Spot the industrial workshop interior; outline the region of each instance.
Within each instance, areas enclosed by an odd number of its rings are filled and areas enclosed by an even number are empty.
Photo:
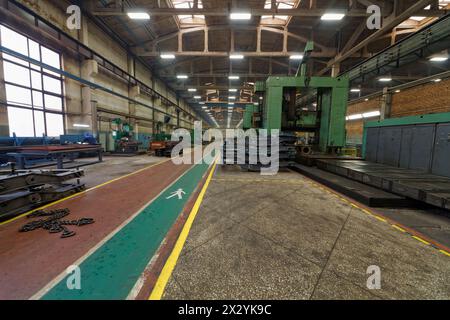
[[[359,300],[450,300],[450,0],[103,0],[81,1],[57,0],[0,0],[0,300],[145,300],[149,309],[166,302],[171,314],[199,319],[220,317],[277,316],[282,302],[294,303],[337,300],[344,302]]]

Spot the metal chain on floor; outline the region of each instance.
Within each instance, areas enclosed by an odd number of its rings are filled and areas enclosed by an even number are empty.
[[[61,209],[48,211],[40,210],[35,211],[26,217],[29,218],[48,217],[45,219],[41,219],[30,222],[26,224],[19,229],[19,232],[28,232],[33,231],[38,229],[42,229],[46,230],[50,233],[61,233],[61,238],[67,238],[76,235],[76,232],[68,229],[67,226],[77,226],[79,227],[94,223],[94,219],[90,218],[83,218],[76,220],[61,220],[70,214],[70,210],[66,208],[67,209]]]

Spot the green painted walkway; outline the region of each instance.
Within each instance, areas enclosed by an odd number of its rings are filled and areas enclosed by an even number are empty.
[[[178,217],[209,167],[205,164],[197,164],[190,169],[129,223],[85,260],[80,266],[81,274],[81,290],[68,290],[67,285],[67,277],[54,286],[42,299],[51,300],[87,300],[100,299],[105,300],[110,299],[119,300],[126,299],[168,232]],[[177,195],[167,199],[181,188],[184,192],[181,201]]]

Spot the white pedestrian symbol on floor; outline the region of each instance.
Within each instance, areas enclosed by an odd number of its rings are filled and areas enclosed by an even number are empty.
[[[173,192],[172,192],[171,196],[170,196],[165,199],[170,199],[176,196],[178,196],[179,201],[180,200],[183,199],[183,195],[187,194],[182,190],[184,189],[178,189],[177,191]]]

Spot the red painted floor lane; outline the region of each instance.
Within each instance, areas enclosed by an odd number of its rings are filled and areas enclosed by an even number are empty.
[[[28,299],[62,272],[70,265],[84,255],[131,216],[140,209],[191,167],[190,165],[177,166],[169,161],[147,169],[139,173],[124,178],[53,206],[47,209],[68,208],[71,210],[70,220],[85,217],[93,217],[96,222],[91,225],[72,229],[77,233],[75,237],[64,239],[60,239],[58,234],[50,234],[42,229],[27,233],[19,233],[18,229],[29,219],[23,218],[4,225],[0,227],[0,299]]]

